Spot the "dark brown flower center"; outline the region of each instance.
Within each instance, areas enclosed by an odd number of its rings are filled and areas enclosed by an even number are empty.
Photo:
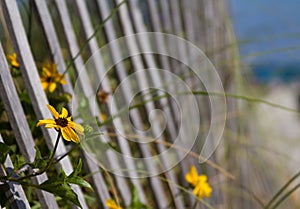
[[[48,83],[52,82],[52,77],[50,76],[48,77],[46,77],[46,82],[48,82]]]
[[[56,126],[57,125],[58,125],[62,127],[67,127],[68,123],[68,120],[65,118],[57,118],[59,119],[55,119]]]

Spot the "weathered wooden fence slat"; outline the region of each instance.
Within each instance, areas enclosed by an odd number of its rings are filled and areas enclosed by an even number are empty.
[[[33,162],[35,157],[34,141],[22,107],[12,78],[10,72],[1,44],[0,45],[0,64],[1,68],[0,81],[0,88],[1,98],[4,104],[10,123],[15,135],[18,146],[22,154],[25,158],[27,162]],[[53,195],[48,193],[44,191],[37,190],[37,194],[41,202],[41,205],[45,208],[49,207],[54,208],[59,208],[55,200]],[[47,179],[46,173],[35,177],[32,180],[36,183],[40,184]]]
[[[21,19],[16,2],[17,1],[3,1],[3,8],[5,12],[5,16],[6,20],[9,24],[8,28],[14,44],[14,47],[18,57],[18,61],[20,62],[20,67],[25,83],[28,92],[32,102],[34,110],[36,114],[39,119],[48,118],[52,118],[50,113],[46,106],[48,103],[45,93],[42,87],[37,69],[35,65],[24,28]],[[48,147],[53,150],[56,137],[55,131],[47,129],[42,129],[48,146]],[[66,157],[59,162],[59,163],[67,174],[71,173],[73,169],[70,162],[69,157]],[[87,208],[82,192],[79,186],[73,185],[72,187],[78,195],[78,198],[83,208]],[[61,140],[60,141],[57,148],[56,156],[59,156],[67,152]]]
[[[13,182],[9,182],[1,184],[0,182],[0,186],[5,192],[6,198],[8,199],[10,206],[13,209],[29,209],[30,207],[29,203],[27,199],[24,191],[22,187],[19,183]],[[13,171],[14,167],[9,155],[8,155],[3,167],[1,164],[0,169],[0,175],[5,175],[9,174]],[[0,136],[0,142],[4,143],[4,142],[1,135]]]
[[[161,186],[160,180],[159,180],[152,178],[149,180],[152,182],[152,186],[155,188],[154,191],[157,191],[153,194],[156,196],[158,204],[160,204],[160,207],[164,207],[168,204],[166,200],[166,198],[164,198],[164,194],[163,190]],[[121,16],[122,24],[124,25],[125,35],[128,35],[133,34],[132,29],[130,30],[132,26],[128,24],[128,16],[127,11],[125,6],[119,9],[119,12]],[[130,113],[132,116],[135,127],[142,129],[141,124],[142,126],[142,123],[136,111],[131,111]],[[125,98],[129,104],[131,98],[133,98],[133,94],[130,89],[133,89],[128,85],[130,84],[127,84],[127,88],[124,88],[125,93]],[[134,65],[136,69],[143,69],[143,66],[140,59],[137,59],[137,57],[133,57],[133,65]],[[143,146],[140,146],[144,157],[151,157],[151,155],[147,147]],[[118,52],[119,51],[116,47],[115,49],[112,49],[112,54],[114,54],[114,60],[120,60],[121,56]],[[126,43],[131,50],[131,54],[134,54],[134,52],[137,52],[137,48],[133,49],[129,47],[137,47],[135,42],[132,39],[132,42],[127,44],[128,43]],[[111,36],[108,37],[112,39],[116,36],[111,34],[115,32],[113,32],[113,27],[111,24],[107,24],[105,29],[108,28],[107,30],[109,31]],[[119,75],[121,80],[125,79],[127,76],[124,70],[121,69],[116,71]],[[142,84],[142,88],[144,84],[148,83],[147,82],[145,78],[139,77],[138,80],[139,84]],[[155,173],[156,169],[153,165],[147,163],[148,168]],[[104,2],[100,2],[102,5],[101,9],[106,7],[103,7]],[[120,67],[122,65],[117,65],[116,68]],[[151,105],[151,101],[147,105]],[[119,0],[118,3],[122,3]]]
[[[93,56],[92,60],[94,63],[95,69],[95,75],[97,75],[99,81],[102,80],[101,87],[102,89],[108,92],[112,92],[109,82],[107,78],[101,79],[104,74],[105,76],[105,67],[101,57],[99,53],[97,53],[99,47],[97,43],[95,38],[92,38],[88,43],[88,45],[90,52]],[[75,5],[76,5],[79,12],[79,16],[81,20],[84,30],[84,34],[86,39],[90,38],[94,34],[94,30],[91,23],[86,6],[84,1],[77,1]],[[132,153],[131,152],[127,142],[120,136],[118,136],[118,142],[120,145],[122,152],[128,155]],[[139,195],[142,201],[145,202],[145,196],[141,186],[140,181],[135,179],[131,179],[136,188],[139,192]],[[111,103],[111,99],[109,96],[107,103],[111,108],[110,114],[113,115],[117,113],[117,109],[114,104]],[[120,120],[117,117],[113,122],[114,126],[119,130],[124,130],[123,126]],[[134,163],[129,160],[125,162],[128,166],[128,167],[132,172],[136,169]],[[124,186],[121,190],[123,190],[127,197],[130,197],[128,189]],[[95,83],[94,88],[98,88],[99,84]],[[130,199],[126,197],[126,202],[129,203]],[[119,178],[121,177],[116,177]]]
[[[50,17],[48,9],[45,1],[38,1],[38,0],[34,2],[36,6],[39,15],[42,20],[42,28],[46,35],[48,44],[50,47],[55,61],[58,67],[58,71],[61,73],[64,73],[66,69],[66,66],[62,56],[58,40],[52,20]],[[98,185],[93,187],[96,193],[97,198],[100,203],[105,207],[106,200],[110,198],[110,196],[103,177],[100,172],[98,165],[91,160],[92,156],[87,157],[87,153],[83,152],[83,158],[86,166],[89,172],[94,173],[90,178],[94,185]],[[72,87],[65,88],[64,84],[64,91],[73,95],[73,91]],[[71,83],[67,81],[70,86]],[[68,79],[68,74],[66,74],[66,75]]]
[[[171,180],[172,184],[169,184],[175,203],[178,208],[184,208],[184,202],[182,196],[178,195],[181,191],[174,185],[178,184],[178,181],[172,170],[166,171],[166,177]],[[159,102],[167,118],[167,127],[171,138],[171,142],[176,139],[176,131],[173,117],[170,109],[166,102],[168,102],[166,98],[162,98]],[[150,73],[150,75],[152,82],[156,88],[163,87],[162,79],[159,74],[156,70],[158,68],[154,60],[153,55],[149,54],[146,54],[145,57],[147,68],[154,69],[154,71]],[[130,6],[130,11],[132,11],[134,23],[135,23],[135,27],[138,33],[146,32],[147,31],[142,21],[142,17],[139,9],[137,3],[139,3],[135,0],[130,2],[131,8]],[[143,51],[148,52],[152,52],[149,41],[148,39],[142,36],[138,36],[142,38],[138,40]],[[159,133],[159,123],[154,123],[152,127],[155,136]],[[170,166],[168,160],[169,159],[162,159],[164,166],[169,167]],[[163,146],[158,145],[158,148],[161,153],[167,149]],[[154,106],[154,105],[150,106],[146,106],[148,114]],[[163,93],[159,91],[157,96],[162,96]],[[159,137],[160,140],[165,140],[161,137]],[[141,86],[141,89],[145,88]],[[153,103],[149,103],[150,105]]]
[[[38,16],[38,21],[39,19],[41,25],[47,27],[42,27],[42,29],[43,33],[46,38],[49,47],[54,61],[56,63],[57,69],[60,74],[64,73],[66,69],[66,67],[61,50],[60,44],[59,44],[56,32],[47,6],[47,2],[45,1],[34,0],[33,3],[36,8],[36,9]],[[65,92],[67,92],[71,95],[73,95],[73,88],[72,88],[70,79],[67,73],[65,76],[66,84],[62,86]]]

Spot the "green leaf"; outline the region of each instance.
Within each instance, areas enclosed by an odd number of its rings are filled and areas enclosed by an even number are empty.
[[[82,166],[82,161],[80,158],[77,166],[73,172],[68,176],[70,177],[75,176],[79,176],[77,175],[81,172]]]
[[[78,185],[82,187],[85,187],[90,189],[93,190],[92,186],[86,181],[81,177],[77,176],[74,176],[70,178],[68,176],[67,181],[69,183],[70,183]]]
[[[59,196],[64,199],[66,199],[70,201],[76,205],[82,208],[78,199],[77,195],[72,189],[70,185],[65,182],[50,182],[52,183],[46,181],[38,187],[55,195]]]
[[[28,93],[25,92],[24,94],[23,92],[19,94],[19,99],[20,97],[21,102],[23,102],[27,104],[30,104],[31,106],[32,102],[28,94]]]
[[[92,186],[86,181],[82,178],[77,175],[81,172],[82,166],[82,160],[80,159],[77,166],[73,172],[66,178],[66,181],[69,183],[76,184],[80,186],[88,188],[92,190],[93,190]]]
[[[2,165],[5,161],[8,154],[11,150],[9,146],[4,143],[0,142],[0,162]]]
[[[78,199],[78,198],[77,194],[73,191],[71,187],[67,182],[67,177],[65,173],[61,167],[59,174],[60,175],[55,175],[51,177],[46,181],[37,187],[43,190],[47,191],[61,197],[61,198],[66,199],[70,201],[76,205],[82,208]]]
[[[138,192],[135,186],[133,185],[131,192],[132,193],[132,197],[131,201],[130,206],[131,209],[151,209],[150,207],[142,203],[140,199],[139,198]]]
[[[33,163],[33,167],[36,168],[41,168],[39,169],[45,168],[47,164],[47,160],[43,159],[41,155],[41,153],[38,147],[36,146],[35,145],[36,155]]]
[[[13,159],[13,163],[14,167],[19,169],[20,168],[25,164],[25,160],[23,156],[19,154],[13,154],[15,155],[11,156]]]

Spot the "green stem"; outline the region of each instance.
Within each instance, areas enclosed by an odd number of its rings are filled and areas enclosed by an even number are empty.
[[[271,208],[270,207],[271,205],[280,195],[295,179],[300,176],[300,172],[297,173],[282,187],[272,198],[266,205],[264,208],[265,209]]]
[[[77,149],[80,145],[81,144],[77,144],[74,146],[67,152],[54,161],[55,165],[57,163],[65,157],[67,156],[72,152]]]
[[[285,199],[297,189],[300,187],[300,183],[298,184],[294,187],[281,198],[277,201],[271,209],[274,209],[278,207]]]
[[[58,145],[60,136],[61,136],[61,132],[59,132],[57,137],[53,151],[51,154],[50,159],[47,165],[43,170],[44,173],[46,170],[48,170],[51,165],[55,155],[56,150],[57,150]]]
[[[203,91],[194,91],[190,92],[180,92],[176,95],[187,95],[189,94],[207,96],[223,96],[231,98],[239,99],[244,100],[248,102],[259,103],[265,104],[273,107],[281,109],[298,114],[300,115],[300,112],[294,109],[287,107],[258,98],[247,96],[227,93],[209,92]],[[136,108],[143,106],[147,103],[153,101],[157,101],[163,98],[168,98],[173,95],[165,94],[163,95],[156,96],[148,100],[146,100],[142,102],[131,106],[122,108],[120,111],[103,122],[98,124],[99,127],[102,126],[106,125],[110,123],[116,118],[123,114],[124,113]]]
[[[194,205],[193,204],[193,209],[196,209],[198,202],[198,200],[196,198]]]
[[[38,172],[23,176],[24,177],[16,178],[7,178],[8,181],[13,181],[21,183],[23,182],[22,180],[36,176],[40,175],[47,171],[52,164],[55,154],[56,151],[58,146],[59,139],[61,135],[61,132],[59,132],[57,137],[55,145],[53,151],[50,156],[50,158],[46,167],[39,171]]]

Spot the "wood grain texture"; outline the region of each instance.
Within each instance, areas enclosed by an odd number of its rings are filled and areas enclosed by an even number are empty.
[[[27,163],[28,162],[33,162],[35,157],[34,141],[23,110],[12,78],[10,74],[10,70],[6,61],[5,55],[2,48],[0,43],[0,64],[1,68],[0,81],[0,92],[1,98],[5,108],[7,115],[15,136],[19,148]],[[49,193],[40,190],[36,190],[38,196],[40,201],[43,208],[58,208],[58,206],[53,195]],[[40,184],[46,180],[47,178],[46,174],[42,174],[32,179],[34,183]]]
[[[44,91],[41,85],[40,79],[30,48],[24,28],[22,22],[18,8],[15,0],[6,0],[2,2],[3,9],[8,27],[9,32],[20,64],[20,69],[28,92],[36,115],[38,119],[48,118],[52,118],[52,116],[46,105],[48,102]],[[42,128],[43,134],[46,140],[47,146],[53,150],[56,137],[57,134],[55,130],[48,129]],[[59,162],[59,163],[67,174],[70,174],[73,170],[70,160],[67,156]],[[87,208],[81,189],[77,185],[72,185],[72,187],[77,194],[80,202],[83,207]],[[56,154],[57,157],[67,152],[63,144],[62,140],[60,140]],[[59,169],[59,166],[56,167]]]
[[[63,74],[66,69],[66,65],[63,59],[56,31],[55,30],[53,22],[50,16],[48,8],[45,1],[34,0],[42,25],[42,28],[44,31],[49,46],[52,52],[54,59],[57,64],[59,72]],[[90,158],[92,157],[87,157],[88,154],[83,151],[83,156],[84,164],[87,169],[90,173],[95,173],[90,178],[93,187],[95,192],[96,192],[97,198],[100,204],[104,207],[106,207],[105,204],[106,200],[110,198],[109,192],[102,175],[99,169],[97,164],[95,164]],[[69,86],[64,85],[64,91],[70,93],[72,96],[74,93],[70,82],[67,78],[67,85]],[[70,109],[72,104],[69,104]],[[81,1],[76,1],[77,3]],[[68,76],[68,73],[65,75]],[[75,101],[71,101],[74,103]]]

